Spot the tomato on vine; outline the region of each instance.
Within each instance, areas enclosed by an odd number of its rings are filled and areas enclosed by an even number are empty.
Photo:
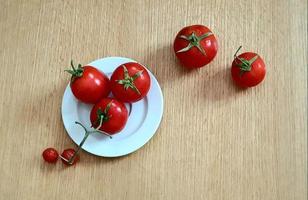
[[[77,155],[75,150],[70,148],[69,149],[65,149],[62,153],[61,155],[61,159],[63,163],[63,164],[68,165],[74,165],[78,162],[80,158],[79,159],[79,155]]]
[[[67,165],[73,165],[79,160],[78,153],[87,139],[89,135],[93,133],[98,132],[112,138],[112,135],[120,131],[124,128],[128,118],[128,112],[124,104],[125,103],[120,102],[115,99],[111,98],[103,98],[96,104],[93,107],[90,114],[90,119],[92,126],[95,130],[88,130],[84,125],[79,122],[74,122],[81,126],[84,130],[85,134],[76,151],[72,149],[67,149],[69,150],[63,152],[60,157],[61,157],[63,163]]]
[[[93,127],[97,129],[105,132],[111,135],[121,131],[124,128],[128,118],[128,112],[124,104],[124,103],[112,98],[104,98],[93,107],[90,114],[90,119],[92,126]]]

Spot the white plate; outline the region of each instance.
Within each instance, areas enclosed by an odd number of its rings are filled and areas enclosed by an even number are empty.
[[[126,155],[137,150],[147,143],[155,133],[161,121],[163,112],[163,98],[161,89],[156,79],[152,73],[148,71],[151,78],[151,86],[147,96],[143,99],[131,105],[126,104],[130,114],[125,128],[120,132],[114,135],[112,139],[99,133],[94,133],[89,136],[82,148],[86,151],[97,156],[112,157],[116,157]],[[91,124],[89,118],[89,114],[93,105],[82,103],[76,99],[72,93],[69,84],[65,90],[62,102],[62,117],[65,128],[68,134],[75,143],[79,144],[84,136],[84,131],[79,125],[75,124],[75,120],[80,122],[89,128]],[[110,77],[113,71],[120,65],[129,62],[137,62],[131,59],[120,57],[108,57],[94,61],[88,64],[100,70]]]

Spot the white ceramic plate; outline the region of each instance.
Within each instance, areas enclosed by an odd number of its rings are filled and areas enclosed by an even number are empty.
[[[148,71],[151,78],[151,87],[146,97],[139,101],[130,105],[126,104],[127,107],[130,114],[125,128],[120,132],[114,135],[112,139],[100,133],[94,133],[89,136],[82,148],[86,151],[97,156],[110,157],[116,157],[126,155],[137,150],[147,143],[155,133],[161,121],[163,112],[163,97],[161,89],[156,79],[152,73]],[[76,144],[80,143],[84,135],[84,131],[79,125],[75,124],[75,121],[79,121],[90,129],[91,122],[90,124],[89,114],[93,105],[82,103],[76,99],[72,93],[69,84],[65,90],[62,102],[62,117],[65,128],[68,134]],[[100,70],[110,77],[113,71],[120,65],[129,62],[137,62],[131,59],[120,57],[108,57],[91,62],[89,65],[93,66]]]

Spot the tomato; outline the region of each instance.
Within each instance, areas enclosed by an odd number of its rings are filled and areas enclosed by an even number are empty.
[[[72,165],[76,164],[79,160],[80,159],[79,155],[76,155],[76,156],[72,162],[71,164],[68,163],[67,161],[75,154],[75,150],[73,149],[72,149],[68,148],[70,149],[66,149],[62,152],[61,156],[67,160],[61,159],[64,164],[66,165]]]
[[[150,77],[146,69],[142,65],[133,62],[129,62],[121,65],[114,71],[111,77],[111,90],[116,99],[121,100],[119,101],[125,102],[132,103],[140,100],[146,96],[150,88],[151,82]]]
[[[120,131],[124,128],[128,118],[128,112],[124,104],[125,103],[123,103],[112,98],[103,98],[101,101],[94,105],[94,106],[91,111],[90,115],[90,119],[91,123],[94,128],[105,132],[111,135],[116,133]]]
[[[56,163],[58,159],[59,155],[56,149],[52,148],[48,148],[44,150],[42,154],[44,160],[49,163]]]
[[[72,61],[71,64],[72,70],[65,70],[71,74],[72,74],[71,81],[70,85],[72,92],[77,99],[85,103],[88,103],[93,104],[97,102],[101,99],[108,96],[110,92],[110,86],[108,77],[97,69],[91,66],[83,66],[83,67],[79,64],[77,68],[77,70],[74,66]]]
[[[247,87],[252,87],[257,85],[262,82],[265,76],[266,72],[265,64],[261,57],[257,54],[252,52],[247,52],[243,53],[238,56],[237,57],[237,52],[239,51],[241,47],[240,47],[235,54],[231,69],[231,71],[232,77],[234,81],[238,86],[246,88]]]
[[[201,25],[194,25],[188,26],[183,28],[177,35],[174,41],[173,47],[176,55],[180,62],[186,67],[190,69],[195,68],[199,68],[204,66],[211,62],[217,54],[218,46],[217,40],[212,32],[208,27]]]

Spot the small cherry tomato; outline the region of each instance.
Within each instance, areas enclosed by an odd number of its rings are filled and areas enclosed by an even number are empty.
[[[239,47],[239,48],[235,54],[231,69],[232,78],[237,85],[244,88],[251,87],[255,86],[262,82],[265,76],[266,72],[265,64],[261,57],[257,54],[252,52],[247,52],[243,53],[238,56],[237,55],[237,54],[241,47]]]
[[[177,35],[174,41],[173,47],[176,55],[180,62],[186,67],[191,69],[194,68],[198,68],[202,67],[206,65],[212,61],[216,55],[218,50],[218,44],[216,39],[214,35],[211,30],[207,27],[202,25],[194,25],[188,26],[183,28]]]
[[[72,70],[65,70],[68,72],[72,75],[70,85],[72,92],[77,99],[85,103],[93,104],[97,102],[101,99],[108,96],[110,92],[109,78],[103,73],[101,72],[97,69],[91,66],[83,66],[83,67],[79,64],[77,68],[76,69],[71,61],[71,64]]]
[[[56,163],[58,159],[59,155],[56,149],[52,148],[48,148],[44,150],[42,154],[44,160],[49,163]]]
[[[75,154],[75,150],[70,148],[69,149],[65,149],[62,153],[61,156],[67,160],[61,159],[64,164],[69,166],[70,164],[66,161],[69,161],[71,157]],[[79,155],[76,155],[75,159],[73,160],[71,165],[72,165],[76,164],[79,160],[80,159]]]
[[[151,82],[150,77],[146,69],[141,65],[137,63],[131,62],[130,63],[126,63],[119,66],[113,73],[111,77],[111,90],[116,99],[121,100],[119,101],[125,102],[132,103],[140,100],[146,96],[150,88]]]
[[[124,104],[124,103],[121,102],[111,98],[105,98],[93,106],[90,115],[90,120],[92,124],[93,127],[100,130],[105,132],[111,135],[116,133],[120,131],[124,128],[128,118],[128,112]]]

